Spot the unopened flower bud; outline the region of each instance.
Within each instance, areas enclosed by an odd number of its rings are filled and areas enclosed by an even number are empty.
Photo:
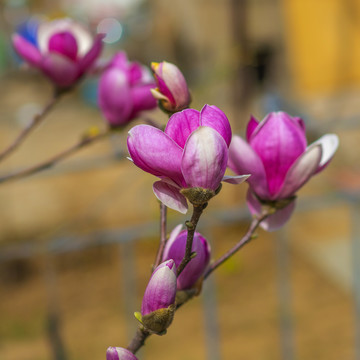
[[[196,254],[190,261],[185,268],[177,278],[177,290],[185,290],[190,289],[196,286],[198,281],[202,276],[209,263],[211,249],[206,239],[199,233],[195,231],[192,247],[192,252]],[[184,256],[186,247],[187,235],[187,230],[182,230],[182,225],[178,225],[172,232],[169,239],[166,244],[163,256],[163,260],[171,258],[175,261],[176,267],[180,264]]]
[[[118,347],[110,347],[107,349],[106,356],[106,360],[138,360],[136,356],[128,350],[124,348]]]
[[[142,323],[147,330],[160,335],[165,333],[167,329],[172,322],[175,310],[176,284],[176,268],[174,260],[171,259],[164,262],[157,267],[153,273],[150,279],[144,294],[141,310],[141,313],[135,313],[136,318]]]
[[[151,65],[157,84],[157,88],[151,90],[154,97],[159,100],[161,106],[166,112],[173,113],[180,111],[189,107],[191,99],[187,84],[185,79],[178,67],[173,64],[164,61],[160,63],[153,62]]]

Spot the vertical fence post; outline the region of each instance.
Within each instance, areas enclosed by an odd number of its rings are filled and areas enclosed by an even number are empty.
[[[280,338],[281,351],[283,360],[295,360],[294,332],[292,310],[291,282],[290,277],[290,264],[289,249],[287,241],[287,233],[285,229],[282,229],[277,232],[276,239],[276,251],[277,273],[277,282],[279,306]]]
[[[64,344],[62,339],[61,332],[61,318],[59,308],[59,298],[57,290],[57,280],[56,269],[54,263],[54,259],[52,255],[48,253],[43,254],[44,266],[44,277],[46,288],[47,294],[48,308],[46,322],[46,329],[48,338],[52,352],[52,358],[55,360],[66,360],[67,358]]]
[[[351,238],[352,262],[353,295],[354,301],[354,307],[355,335],[354,337],[355,341],[354,345],[355,351],[355,360],[360,360],[360,204],[357,198],[352,204],[351,209],[352,209],[351,222],[352,229]]]

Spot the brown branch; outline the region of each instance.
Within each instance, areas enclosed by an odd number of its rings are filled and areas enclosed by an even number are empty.
[[[217,260],[211,264],[209,268],[207,270],[204,276],[204,280],[216,269],[221,265],[228,259],[233,255],[246,244],[251,241],[254,237],[254,233],[262,221],[266,219],[269,215],[268,213],[263,213],[260,217],[256,218],[253,219],[246,234],[244,236],[236,245]]]
[[[65,92],[66,91],[55,91],[54,95],[46,106],[42,109],[40,113],[36,114],[30,123],[23,129],[12,143],[0,153],[0,162],[6,158],[18,148],[24,141],[31,132],[33,130],[43,121],[48,113],[49,113]]]
[[[188,233],[187,234],[187,239],[185,252],[184,257],[177,269],[177,276],[179,276],[189,262],[190,262],[192,253],[192,246],[194,235],[198,222],[203,211],[207,204],[207,203],[203,205],[193,205],[193,211],[192,216],[190,221],[186,221],[185,224],[187,228]]]
[[[111,130],[107,130],[103,132],[96,135],[87,137],[83,139],[74,145],[51,158],[45,161],[38,164],[0,177],[0,184],[8,181],[26,177],[52,167],[79,150],[111,134]]]
[[[145,340],[151,335],[151,333],[144,329],[142,325],[140,325],[137,329],[137,330],[127,349],[133,353],[134,354],[145,344]]]
[[[160,242],[155,262],[153,268],[153,270],[161,263],[164,249],[166,244],[167,238],[166,240],[167,226],[167,208],[161,201],[160,204]]]

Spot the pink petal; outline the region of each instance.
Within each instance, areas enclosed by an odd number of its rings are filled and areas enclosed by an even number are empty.
[[[231,141],[232,135],[230,124],[224,112],[215,106],[209,105],[205,105],[202,109],[200,115],[200,126],[207,126],[212,128],[218,132],[224,139],[228,147],[229,147]]]
[[[160,201],[165,205],[170,208],[184,214],[187,212],[188,208],[187,202],[185,197],[179,192],[179,189],[161,180],[154,183],[153,186],[153,190],[155,195],[158,199]]]
[[[335,134],[326,134],[320,138],[312,144],[309,146],[317,145],[317,144],[321,145],[322,153],[322,155],[320,163],[318,168],[315,173],[319,173],[321,171],[328,165],[335,153],[339,145],[339,139],[337,135]]]
[[[259,124],[258,120],[253,116],[251,116],[250,121],[248,123],[246,133],[246,138],[249,143],[251,136]]]
[[[132,117],[133,117],[138,113],[141,111],[154,109],[157,105],[157,101],[156,100],[152,95],[150,89],[154,87],[154,85],[141,85],[139,86],[133,87],[131,90],[131,97],[133,105]]]
[[[178,186],[182,187],[185,183],[184,179],[181,172],[181,159],[183,151],[173,140],[160,130],[154,127],[147,125],[138,125],[131,129],[129,132],[127,143],[128,143],[128,150],[135,165],[148,172],[156,176],[163,177],[167,177],[174,181]]]
[[[96,60],[99,56],[102,50],[103,44],[102,40],[104,36],[103,34],[98,34],[95,39],[92,46],[89,50],[79,62],[79,66],[81,73],[83,73],[93,65]]]
[[[55,52],[68,58],[76,62],[77,56],[78,48],[76,40],[74,36],[69,32],[64,31],[64,32],[57,33],[51,36],[49,40],[48,48],[49,52]]]
[[[201,126],[191,134],[187,141],[185,146],[181,164],[181,168],[187,185],[187,187],[201,187],[207,189],[216,190],[218,187],[224,175],[227,166],[228,156],[228,148],[222,136],[215,130],[209,127]]]
[[[199,127],[200,116],[200,112],[196,110],[192,109],[187,109],[180,112],[173,114],[170,118],[164,131],[167,135],[171,138],[182,148],[184,148],[186,142],[190,134],[194,131]]]
[[[287,172],[296,159],[306,150],[306,138],[304,133],[298,122],[286,113],[279,112],[277,113],[270,113],[259,125],[252,134],[250,141],[251,146],[260,157],[264,166],[267,177],[270,195],[272,195],[278,192],[282,186]]]
[[[222,180],[224,182],[225,182],[236,185],[239,184],[240,184],[247,180],[251,175],[241,175],[237,176],[224,176]]]
[[[73,85],[79,77],[78,65],[69,59],[62,56],[56,53],[49,53],[48,55],[44,56],[41,65],[43,72],[50,77],[55,84],[60,87],[69,87]]]
[[[289,170],[285,178],[285,180],[280,192],[272,197],[275,199],[280,199],[287,198],[295,194],[297,190],[305,184],[316,171],[319,165],[322,155],[322,150],[320,145],[311,145],[306,152],[302,154],[292,166]]]
[[[229,150],[229,159],[228,164],[229,168],[237,174],[241,175],[248,174],[252,174],[248,180],[248,182],[252,189],[260,198],[267,199],[269,198],[268,186],[267,184],[265,171],[262,163],[259,157],[250,146],[249,144],[240,137],[234,134]]]
[[[282,227],[290,218],[295,208],[295,204],[296,200],[293,200],[285,207],[283,209],[277,210],[274,214],[269,216],[268,218],[261,222],[260,226],[267,231],[273,231],[278,229]],[[253,216],[260,216],[262,212],[262,206],[260,202],[256,198],[253,194],[249,188],[247,195],[247,204],[250,211]]]
[[[104,72],[100,79],[98,91],[98,99],[100,108],[109,123],[114,126],[118,126],[127,123],[133,110],[131,91],[128,84],[127,78],[123,71],[119,70],[116,68],[110,68]]]
[[[42,57],[41,53],[39,51],[36,47],[21,36],[17,34],[13,34],[12,39],[13,45],[17,53],[26,61],[31,65],[39,68]]]

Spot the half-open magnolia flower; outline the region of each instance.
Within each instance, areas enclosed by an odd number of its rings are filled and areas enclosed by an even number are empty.
[[[78,23],[68,18],[64,18],[42,23],[39,25],[36,40],[31,42],[19,34],[15,33],[12,38],[13,44],[16,51],[26,62],[32,66],[40,69],[45,75],[49,77],[58,88],[67,88],[72,86],[91,67],[101,52],[103,35],[96,35],[95,40],[88,30]]]
[[[268,217],[262,224],[263,228],[270,231],[279,228],[290,218],[295,206],[295,194],[312,176],[321,171],[327,166],[336,151],[339,142],[337,134],[327,134],[308,146],[305,131],[305,126],[301,118],[290,116],[284,112],[274,112],[267,115],[260,124],[253,116],[249,121],[246,134],[247,142],[238,136],[234,136],[229,151],[229,161],[228,166],[237,174],[251,173],[253,175],[248,179],[249,187],[247,199],[248,205],[252,214],[260,215],[263,204],[273,205],[278,208],[275,214]]]
[[[193,109],[186,109],[171,116],[164,132],[154,127],[146,125],[140,125],[130,129],[127,143],[131,159],[139,168],[162,179],[154,183],[153,188],[156,197],[167,206],[182,213],[186,213],[188,207],[185,195],[190,199],[188,190],[195,189],[199,194],[203,194],[206,202],[208,194],[214,196],[219,187],[222,180],[235,184],[245,181],[249,175],[244,175],[232,177],[224,176],[228,160],[228,147],[231,141],[231,129],[227,118],[221,110],[214,106],[205,105],[200,112]]]
[[[113,128],[124,125],[135,118],[141,111],[148,110],[155,108],[157,104],[150,90],[155,86],[155,82],[147,68],[136,62],[129,62],[125,52],[118,52],[112,59],[104,71],[100,79],[98,93],[99,105],[105,118]]]

